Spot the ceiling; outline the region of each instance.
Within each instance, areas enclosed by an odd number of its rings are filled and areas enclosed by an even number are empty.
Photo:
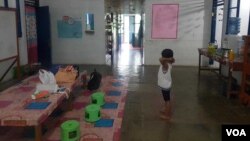
[[[144,0],[105,0],[105,7],[106,13],[108,13],[112,12],[122,14],[139,14],[143,13],[143,6]]]

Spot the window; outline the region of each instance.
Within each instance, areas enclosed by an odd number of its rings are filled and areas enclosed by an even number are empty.
[[[20,5],[19,0],[0,0],[0,7],[11,8],[16,8],[17,16],[17,20],[18,18],[17,23],[17,31],[18,29],[17,33],[18,32],[17,36],[18,34],[18,37],[22,37],[21,23],[20,14]]]
[[[229,0],[228,3],[228,8],[227,23],[226,34],[238,35],[236,34],[240,33],[240,22],[241,18],[239,17],[240,13],[240,0]]]
[[[5,7],[4,0],[0,0],[0,7]]]

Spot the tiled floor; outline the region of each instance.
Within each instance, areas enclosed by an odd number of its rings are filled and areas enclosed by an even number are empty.
[[[133,71],[133,68],[123,68],[123,76],[129,76],[128,97],[125,109],[125,115],[122,127],[122,134],[121,141],[197,141],[221,141],[221,125],[234,123],[241,124],[250,124],[250,109],[243,106],[239,103],[237,99],[227,99],[223,94],[225,83],[221,80],[212,72],[201,72],[201,76],[198,78],[198,69],[195,67],[180,67],[174,66],[173,71],[173,85],[172,92],[173,96],[172,103],[173,112],[172,119],[168,122],[162,121],[159,117],[159,109],[163,102],[160,92],[156,84],[157,83],[156,75],[158,70],[158,66],[146,66],[142,67],[138,67],[137,71]]]
[[[142,63],[142,49],[138,47],[133,47],[132,45],[128,44],[124,44],[126,43],[122,44],[121,44],[120,48],[116,51],[114,53],[114,61],[113,61],[115,66],[122,66],[127,65],[134,66],[141,65]]]
[[[173,96],[172,103],[173,112],[172,119],[168,122],[164,121],[159,118],[159,110],[163,102],[159,89],[157,86],[157,78],[158,66],[135,66],[123,65],[111,67],[109,66],[86,66],[84,65],[79,68],[82,70],[88,70],[89,74],[95,68],[104,75],[113,75],[119,78],[128,80],[128,95],[125,107],[125,113],[122,126],[121,141],[221,141],[221,125],[234,123],[241,124],[250,124],[250,109],[240,104],[237,98],[228,99],[224,96],[223,92],[225,88],[225,84],[215,73],[207,71],[202,71],[200,77],[198,75],[198,67],[186,67],[174,66],[172,75],[173,79],[173,85],[172,92]]]

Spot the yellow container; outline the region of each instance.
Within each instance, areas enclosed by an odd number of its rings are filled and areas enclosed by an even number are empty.
[[[213,46],[208,46],[208,54],[211,55],[215,55],[216,51],[216,48]]]
[[[234,51],[231,49],[229,52],[229,61],[233,61],[235,56]]]

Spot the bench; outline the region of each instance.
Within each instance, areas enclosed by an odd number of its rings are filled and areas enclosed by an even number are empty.
[[[75,82],[71,83],[60,84],[67,88],[68,88],[69,92],[64,94],[59,93],[53,94],[51,94],[48,98],[40,99],[35,100],[31,99],[31,95],[35,92],[36,86],[36,84],[41,82],[40,81],[38,75],[33,75],[23,80],[22,82],[15,85],[1,92],[0,93],[0,126],[22,126],[20,127],[33,126],[35,129],[35,141],[42,141],[42,124],[50,115],[64,100],[68,98],[68,96],[72,90],[78,83],[76,83],[80,81],[76,80]],[[30,109],[31,104],[43,104],[39,106],[45,106],[42,108],[32,108]]]

